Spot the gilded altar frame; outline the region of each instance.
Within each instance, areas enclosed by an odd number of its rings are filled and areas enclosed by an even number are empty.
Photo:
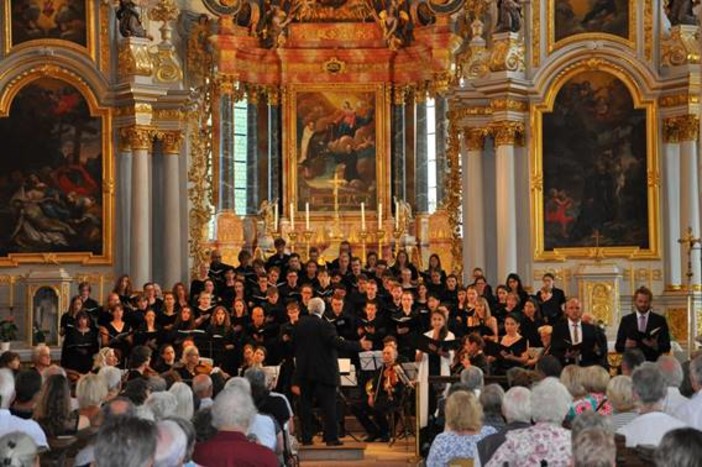
[[[315,84],[305,84],[297,83],[288,85],[284,88],[283,97],[283,124],[284,128],[283,139],[283,191],[285,198],[284,209],[288,209],[289,203],[294,202],[298,205],[305,200],[298,199],[298,190],[297,147],[299,143],[297,130],[298,96],[301,92],[329,92],[333,93],[346,92],[351,94],[358,93],[373,93],[375,97],[375,110],[374,114],[375,130],[376,157],[375,166],[377,189],[377,202],[383,203],[384,208],[384,218],[387,219],[391,208],[390,199],[390,173],[389,168],[390,140],[390,107],[391,99],[389,85],[381,83],[355,84],[351,83]],[[330,219],[335,214],[331,211],[314,211],[314,204],[312,199],[310,205],[310,217],[317,220]],[[352,218],[356,213],[360,219],[360,203],[356,210],[346,212],[346,218]],[[366,205],[366,212],[375,212],[377,207]]]
[[[634,260],[644,260],[659,259],[660,255],[659,197],[660,181],[658,154],[657,101],[653,98],[644,98],[636,83],[627,71],[616,65],[601,59],[593,59],[580,62],[564,69],[552,80],[543,102],[530,105],[530,118],[533,134],[531,145],[531,204],[534,219],[532,226],[534,261],[563,261],[573,258],[591,258],[622,257]],[[646,179],[648,238],[648,249],[637,246],[585,246],[545,249],[544,179],[543,162],[543,114],[552,111],[559,91],[572,78],[581,73],[599,71],[608,73],[621,80],[630,93],[635,109],[644,109],[646,114]]]
[[[572,43],[579,42],[597,40],[606,40],[616,42],[624,45],[632,49],[636,49],[637,33],[637,0],[628,0],[629,15],[628,16],[628,37],[626,38],[604,32],[592,32],[576,33],[560,40],[556,41],[555,37],[556,5],[557,0],[547,0],[547,16],[546,25],[547,49],[549,54]]]
[[[71,41],[52,38],[42,38],[30,40],[13,46],[12,37],[12,29],[11,0],[4,0],[4,4],[6,15],[4,27],[4,56],[15,52],[34,47],[52,47],[68,49],[89,56],[93,62],[97,62],[97,54],[95,26],[96,20],[96,2],[89,0],[85,0],[86,24],[86,47]],[[101,41],[109,44],[108,41],[108,13],[100,1],[101,19],[100,17],[101,29]],[[100,53],[105,56],[102,61],[109,59],[109,50],[104,50]],[[105,71],[104,67],[110,64],[104,64],[101,68]]]
[[[103,197],[102,216],[102,254],[98,255],[88,252],[54,252],[12,253],[0,258],[0,267],[15,267],[22,263],[41,263],[48,264],[79,263],[85,265],[111,265],[113,260],[113,228],[115,185],[114,174],[112,117],[110,108],[100,105],[92,89],[78,74],[56,65],[41,65],[30,69],[11,80],[0,97],[0,118],[9,118],[12,101],[24,87],[41,78],[49,78],[59,80],[76,88],[84,98],[88,106],[90,115],[101,119],[102,142],[101,146],[102,154],[102,193]]]

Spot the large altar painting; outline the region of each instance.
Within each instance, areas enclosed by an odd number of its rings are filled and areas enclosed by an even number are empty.
[[[85,98],[77,88],[63,81],[51,78],[40,78],[23,87],[15,96],[9,110],[9,116],[0,119],[0,139],[3,143],[4,150],[0,165],[0,257],[39,253],[44,254],[78,253],[88,257],[106,255],[103,239],[105,217],[110,212],[102,207],[110,200],[103,201],[103,117],[92,116]]]
[[[653,203],[647,182],[649,144],[647,136],[647,109],[635,107],[629,88],[616,76],[600,70],[583,72],[571,77],[558,91],[552,111],[544,111],[542,123],[542,167],[543,173],[542,206],[543,250],[547,252],[560,249],[597,246],[607,248],[631,247],[637,250],[652,250],[649,202]]]
[[[293,141],[294,154],[288,167],[296,167],[295,191],[292,195],[297,202],[297,209],[304,209],[306,201],[310,203],[310,208],[315,211],[332,211],[334,207],[334,192],[336,186],[339,208],[343,211],[359,210],[362,201],[370,208],[376,207],[378,200],[378,138],[377,127],[382,124],[377,117],[377,94],[376,90],[358,89],[354,90],[330,89],[306,90],[302,88],[292,96],[294,103],[291,116],[294,120]]]
[[[87,48],[87,33],[86,0],[6,0],[11,12],[11,40],[9,45],[13,46],[33,40],[42,39],[57,39],[71,42]]]
[[[551,7],[554,31],[553,38],[555,42],[577,34],[588,33],[602,33],[614,35],[625,39],[629,39],[630,20],[629,16],[630,0],[551,0]]]

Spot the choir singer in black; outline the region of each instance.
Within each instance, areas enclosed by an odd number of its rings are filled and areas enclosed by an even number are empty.
[[[309,315],[301,318],[294,331],[295,352],[296,366],[294,375],[292,392],[300,397],[301,428],[303,445],[311,445],[313,436],[312,427],[312,417],[313,399],[317,400],[324,418],[324,440],[328,446],[338,446],[343,443],[338,439],[337,429],[338,425],[336,403],[336,396],[340,381],[338,362],[338,350],[358,352],[371,349],[372,343],[364,339],[357,341],[347,341],[337,335],[335,326],[322,318],[326,306],[322,299],[316,297],[310,300],[308,307]]]

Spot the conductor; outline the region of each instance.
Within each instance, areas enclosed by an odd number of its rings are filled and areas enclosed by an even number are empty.
[[[293,379],[292,392],[300,396],[301,424],[302,440],[303,445],[311,445],[313,436],[312,427],[312,417],[313,399],[317,400],[324,417],[324,440],[327,446],[338,446],[343,444],[338,438],[336,399],[337,389],[340,384],[340,377],[338,363],[338,350],[357,352],[371,349],[372,343],[363,338],[358,342],[345,340],[337,335],[335,326],[322,318],[325,308],[325,302],[317,297],[310,300],[308,305],[309,315],[301,317],[294,333],[296,367]]]

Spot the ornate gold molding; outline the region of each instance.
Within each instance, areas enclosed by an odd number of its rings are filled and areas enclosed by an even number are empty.
[[[651,61],[653,53],[653,1],[644,1],[644,56],[647,61]]]
[[[671,28],[670,34],[662,40],[661,49],[661,64],[665,67],[671,67],[689,64],[699,64],[701,55],[699,39],[698,40],[699,26],[678,25]]]
[[[529,108],[528,102],[510,98],[497,98],[490,101],[490,108],[494,111],[509,111],[524,112],[528,112]]]
[[[513,72],[524,71],[525,67],[525,48],[523,42],[516,33],[505,33],[497,35],[502,37],[496,38],[492,48],[489,63],[489,69],[494,72],[505,71],[511,71]]]
[[[663,138],[665,143],[676,143],[686,141],[697,141],[699,137],[699,118],[697,115],[687,114],[688,115],[683,115],[665,118],[663,121]]]
[[[465,129],[464,134],[464,140],[468,151],[481,151],[484,149],[485,137],[488,135],[489,131],[487,128],[477,128],[473,127]]]
[[[692,104],[698,104],[700,101],[700,96],[697,94],[685,92],[681,93],[661,96],[659,99],[659,107],[671,107],[684,106]]]
[[[462,221],[460,214],[462,191],[460,157],[460,140],[459,136],[460,132],[459,122],[449,113],[448,130],[448,137],[446,155],[447,167],[449,171],[448,177],[446,194],[443,200],[441,209],[445,210],[448,215],[448,219],[451,232],[451,253],[453,258],[452,265],[452,271],[460,277],[463,270],[463,251],[462,238],[460,233]]]
[[[153,65],[151,56],[149,50],[149,40],[140,38],[123,38],[118,50],[118,72],[120,77],[128,77],[137,75],[142,76],[151,76],[153,72]]]
[[[119,128],[120,140],[120,151],[149,150],[152,148],[154,138],[156,134],[154,129],[150,127],[137,125]]]
[[[153,119],[160,121],[175,121],[180,122],[184,120],[185,116],[184,112],[180,109],[158,109],[153,112]]]
[[[181,131],[176,130],[172,131],[160,131],[156,133],[156,138],[162,141],[163,145],[163,150],[164,154],[175,155],[179,155],[181,151],[183,139],[183,135]]]
[[[272,86],[267,86],[265,92],[267,97],[267,101],[268,105],[273,106],[279,106],[281,101],[281,94],[279,86],[274,86],[270,85]]]
[[[500,122],[495,122],[490,124],[490,128],[495,140],[495,144],[497,147],[507,145],[517,146],[521,147],[525,145],[525,126],[523,122],[517,121],[504,121]]]
[[[533,17],[532,35],[532,65],[535,69],[540,65],[541,42],[541,7],[540,0],[532,0],[531,5],[531,9]]]

